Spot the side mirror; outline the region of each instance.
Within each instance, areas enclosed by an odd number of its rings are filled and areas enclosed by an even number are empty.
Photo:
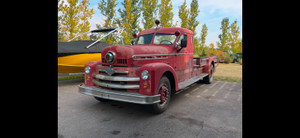
[[[131,43],[131,45],[134,45],[134,42],[136,41],[132,40]]]
[[[182,39],[181,42],[181,47],[183,48],[187,47],[187,39]]]
[[[182,50],[182,49],[187,47],[187,39],[182,39],[181,42],[181,46],[180,44],[181,48],[176,51],[179,52]]]

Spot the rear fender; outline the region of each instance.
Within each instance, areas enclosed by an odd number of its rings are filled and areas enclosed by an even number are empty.
[[[140,93],[146,95],[153,95],[157,94],[156,89],[157,91],[158,84],[160,80],[160,79],[165,72],[170,71],[174,77],[175,85],[175,89],[178,90],[178,84],[177,77],[175,71],[170,65],[163,63],[150,63],[143,65],[140,69],[140,73],[142,73],[142,71],[146,70],[149,72],[150,76],[151,77],[147,80],[146,81],[141,78],[141,74],[139,75],[140,77]],[[144,83],[145,85],[146,83],[148,87],[147,88],[143,88]]]
[[[217,60],[215,56],[211,56],[213,57],[210,57],[208,61],[208,65],[206,66],[204,66],[203,71],[205,73],[210,73],[210,70],[211,64],[214,64],[214,73],[216,69],[215,66],[215,64]]]

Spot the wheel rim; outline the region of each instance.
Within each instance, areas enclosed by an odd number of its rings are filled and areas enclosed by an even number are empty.
[[[164,105],[167,101],[168,99],[168,95],[169,91],[167,86],[164,84],[160,87],[159,92],[160,96],[161,94],[160,98],[161,102],[160,101],[160,105]]]

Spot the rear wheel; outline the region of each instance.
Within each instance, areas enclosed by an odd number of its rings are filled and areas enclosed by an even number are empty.
[[[213,73],[214,75],[213,71],[214,73],[214,68],[213,64],[211,64],[210,69],[209,75],[205,77],[204,76],[203,82],[204,80],[204,83],[208,84],[212,83],[213,79]]]
[[[164,76],[160,79],[159,83],[158,88],[157,90],[160,95],[161,95],[160,98],[160,102],[158,103],[153,104],[149,106],[152,113],[158,114],[164,112],[167,108],[170,101],[171,95],[171,87],[169,79],[165,76]]]

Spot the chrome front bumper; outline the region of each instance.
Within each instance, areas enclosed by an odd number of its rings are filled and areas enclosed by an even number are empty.
[[[93,96],[102,98],[107,99],[113,100],[126,102],[140,104],[152,104],[160,102],[160,94],[152,96],[143,95],[138,93],[119,92],[118,91],[108,90],[100,88],[94,87],[86,86],[83,84],[81,84],[77,87],[79,87],[79,92],[83,94]]]

